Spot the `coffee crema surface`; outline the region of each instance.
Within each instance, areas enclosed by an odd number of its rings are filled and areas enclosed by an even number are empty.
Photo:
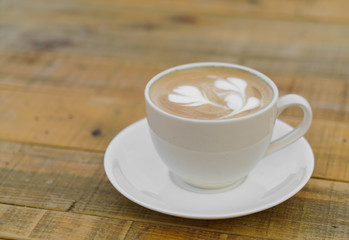
[[[150,86],[149,94],[151,99],[154,104],[164,111],[173,115],[191,119],[208,120],[229,119],[244,116],[261,110],[271,102],[273,97],[273,92],[270,86],[264,81],[251,73],[237,68],[221,67],[213,67],[196,67],[187,69],[177,70],[161,77]]]

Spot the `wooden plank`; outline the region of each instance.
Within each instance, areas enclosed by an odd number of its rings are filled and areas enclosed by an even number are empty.
[[[308,239],[318,239],[320,236],[324,239],[345,239],[348,235],[347,221],[341,222],[337,219],[332,221],[326,226],[313,222],[300,223],[298,217],[293,215],[293,219],[282,220],[284,216],[276,216],[277,213],[273,212],[273,219],[268,221],[267,229],[262,230],[267,232],[260,232],[260,224],[250,220],[246,221],[246,217],[237,219],[210,221],[203,221],[197,220],[187,221],[181,223],[181,219],[177,219],[175,223],[166,221],[158,222],[149,222],[149,220],[131,222],[133,221],[108,217],[86,215],[15,206],[6,205],[0,204],[0,217],[1,221],[0,230],[0,237],[19,239],[45,239],[50,238],[71,239],[162,239],[166,236],[166,239],[201,239],[205,238],[222,239],[246,239],[250,240],[257,239],[301,239],[305,237]],[[243,224],[251,224],[249,232],[244,235],[241,230]],[[296,206],[284,212],[280,212],[277,214],[289,214],[295,211],[299,212]],[[215,229],[213,228],[221,225],[230,226],[230,229]],[[257,233],[259,236],[249,236]],[[309,207],[307,214],[312,211]],[[250,232],[253,227],[256,231]],[[238,221],[244,221],[240,225]],[[237,232],[237,234],[231,233],[227,232]]]
[[[2,106],[0,106],[1,111],[0,138],[18,141],[37,142],[41,144],[57,144],[61,146],[68,146],[67,142],[74,142],[70,147],[86,148],[96,150],[103,150],[114,135],[124,127],[136,120],[145,116],[143,90],[148,79],[157,72],[159,68],[125,63],[115,73],[111,78],[101,79],[102,83],[89,84],[89,74],[81,73],[81,79],[62,78],[48,77],[43,78],[32,76],[30,72],[24,80],[12,81],[18,77],[0,78],[4,88],[11,90],[27,90],[25,92],[1,91]],[[349,113],[347,109],[348,102],[346,93],[348,88],[348,81],[340,79],[322,79],[320,84],[315,78],[303,78],[281,77],[274,75],[273,79],[280,88],[280,94],[293,93],[301,94],[310,100],[314,113],[314,119],[337,120],[345,122],[349,120]],[[293,110],[285,111],[286,116],[301,117],[301,113]],[[94,131],[103,132],[103,136],[99,136],[90,141]],[[88,68],[92,69],[94,61],[84,61],[89,63]],[[73,61],[72,65],[78,65],[85,62]],[[108,71],[112,68],[102,60],[101,65],[107,65]],[[107,135],[103,143],[98,143],[105,134]],[[71,135],[79,135],[78,139],[71,139]],[[72,67],[68,63],[63,69]],[[345,139],[346,134],[344,131],[343,142]],[[15,66],[11,72],[15,73]],[[123,101],[129,98],[129,102]],[[15,89],[10,88],[16,85]],[[140,71],[131,71],[136,69]],[[36,91],[27,91],[31,89]]]
[[[118,9],[124,10],[130,8],[140,11],[140,10],[150,12],[161,11],[169,13],[182,13],[182,18],[177,20],[185,23],[189,21],[184,14],[191,14],[193,8],[199,15],[208,15],[229,16],[234,15],[276,19],[285,18],[294,20],[305,19],[309,21],[320,21],[346,23],[349,19],[346,10],[349,6],[347,1],[343,0],[333,0],[330,5],[326,0],[305,0],[307,1],[297,0],[292,1],[264,0],[253,1],[243,0],[238,0],[233,3],[227,0],[213,1],[176,1],[176,3],[169,1],[148,1],[147,3],[138,0],[128,1],[115,1],[105,0],[99,1],[87,0],[83,1],[77,0],[68,2],[66,1],[57,2],[53,4],[47,4],[47,2],[38,0],[34,1],[22,3],[19,6],[26,11],[30,10],[35,12],[35,14],[40,14],[44,16],[51,16],[47,13],[61,11],[62,18],[71,17],[72,10],[79,7],[82,8],[84,17],[91,21],[91,19],[87,18],[87,14],[96,13],[103,14],[110,18],[112,17],[111,11]],[[4,9],[9,8],[14,5],[18,6],[17,1],[1,1]],[[18,13],[19,9],[11,9],[13,14]],[[94,6],[94,11],[87,11]],[[39,11],[44,8],[47,11]]]
[[[315,126],[311,128],[309,134],[305,135],[310,138],[309,139],[314,151],[316,160],[315,171],[316,172],[315,176],[323,178],[333,179],[337,179],[337,176],[341,176],[338,178],[345,179],[347,182],[349,178],[349,153],[348,142],[349,132],[347,128],[348,124],[340,124],[338,123],[331,126],[324,126],[316,129]]]
[[[100,57],[59,56],[47,53],[2,53],[0,56],[0,86],[4,88],[14,87],[56,91],[60,92],[64,90],[74,91],[74,95],[81,91],[91,93],[105,94],[117,91],[135,93],[141,94],[147,81],[156,74],[165,69],[174,66],[161,62],[138,62]],[[290,75],[290,72],[280,72],[277,68],[287,68],[287,64],[281,62],[273,65],[273,70],[266,66],[268,62],[265,58],[263,63],[255,63],[247,66],[254,67],[272,78],[276,83],[282,92],[287,93],[291,91],[296,92],[301,92],[303,94],[316,93],[316,98],[319,95],[329,96],[331,102],[338,95],[341,97],[347,91],[349,75],[336,77],[335,74],[326,77],[320,72],[313,71],[312,76],[308,77],[301,70]],[[113,91],[106,91],[111,88]],[[334,93],[339,90],[339,94]],[[302,63],[299,63],[299,69]],[[330,104],[339,104],[330,102]],[[325,89],[321,87],[325,85]],[[251,58],[249,61],[253,62]]]
[[[121,96],[92,96],[83,94],[70,96],[37,92],[25,92],[1,91],[0,138],[8,140],[76,148],[103,152],[113,137],[122,129],[133,122],[145,116],[144,101],[142,96]],[[328,105],[325,109],[313,108],[315,117],[310,131],[306,136],[314,150],[316,158],[320,165],[316,165],[319,175],[326,177],[348,180],[347,161],[349,154],[347,150],[348,138],[348,127],[344,120],[349,118],[348,112],[344,109],[340,111],[334,108],[327,109]],[[293,109],[284,113],[282,119],[291,123],[295,124],[302,114]],[[327,93],[332,93],[329,98],[338,101],[335,97],[336,91],[329,85]],[[318,120],[322,118],[343,119],[344,123]],[[319,93],[315,93],[320,99],[324,90]],[[326,113],[332,113],[328,118]],[[310,95],[310,99],[317,98]],[[314,100],[311,104],[317,104]],[[129,102],[124,100],[130,98]]]
[[[76,116],[76,111],[74,104],[68,111],[60,110],[61,108],[51,103],[61,104],[63,100],[58,97],[41,98],[37,95],[26,98],[27,107],[31,110],[26,112],[23,108],[11,108],[11,106],[21,106],[22,102],[18,99],[7,105],[5,100],[1,102],[0,109],[7,107],[7,111],[2,111],[3,115],[0,115],[0,138],[13,141],[39,144],[90,150],[97,151],[103,153],[111,140],[121,129],[134,121],[131,117],[137,117],[137,114],[141,115],[144,107],[137,104],[130,107],[130,110],[123,109],[119,115],[108,112],[109,106],[119,107],[112,100],[96,98],[95,103],[103,100],[102,106],[107,102],[108,106],[104,109],[98,106],[90,106],[88,102],[84,97],[78,100],[87,105],[80,106],[79,111],[82,111],[82,107],[93,110]],[[314,119],[311,127],[309,131],[305,136],[312,147],[314,152],[316,161],[314,175],[316,177],[328,179],[336,179],[342,181],[349,181],[348,161],[349,157],[348,145],[349,127],[345,122],[326,121]],[[10,166],[16,163],[20,157],[19,150],[14,151],[13,155],[5,155],[4,162]],[[286,112],[281,119],[294,126],[298,123],[299,117],[291,117]],[[13,148],[11,144],[7,147],[6,143],[2,149]],[[53,155],[57,155],[56,150],[51,150]],[[49,151],[45,156],[50,159]],[[72,98],[76,103],[77,97]],[[55,103],[52,99],[61,102]],[[97,112],[101,115],[92,115]],[[67,107],[71,107],[67,102]],[[58,112],[53,110],[58,108]],[[91,116],[86,114],[91,112]],[[45,106],[40,109],[43,104]]]
[[[306,237],[310,239],[315,239],[323,237],[339,239],[345,239],[349,233],[349,223],[347,217],[349,213],[349,182],[335,182],[318,179],[311,179],[307,185],[297,194],[287,201],[275,207],[259,213],[239,218],[215,221],[200,221],[173,217],[152,211],[135,204],[124,197],[111,185],[105,175],[102,162],[104,154],[72,150],[51,148],[32,145],[24,145],[4,142],[0,144],[0,193],[0,203],[71,212],[83,215],[92,215],[102,217],[123,219],[129,221],[140,221],[146,224],[135,225],[134,234],[143,232],[142,229],[148,224],[156,224],[148,230],[155,235],[162,236],[166,231],[174,233],[176,228],[193,228],[199,230],[199,233],[189,231],[184,229],[184,234],[198,234],[193,236],[201,236],[200,230],[229,234],[248,236],[252,238],[283,238],[294,239]],[[157,224],[164,224],[165,226],[157,228]],[[144,233],[145,239],[148,233]]]
[[[344,74],[348,77],[348,71],[345,66],[348,61],[349,51],[346,36],[349,30],[348,26],[344,24],[324,24],[309,22],[298,22],[283,20],[258,19],[231,15],[220,17],[201,15],[195,12],[187,18],[195,20],[185,22],[179,17],[174,17],[166,11],[144,11],[145,5],[135,5],[108,8],[100,6],[101,10],[111,11],[107,13],[98,11],[98,4],[84,5],[76,3],[72,4],[63,3],[51,6],[58,8],[51,11],[40,11],[40,5],[23,10],[3,11],[3,26],[0,30],[0,48],[2,52],[52,52],[62,55],[95,56],[105,56],[144,62],[155,61],[174,65],[186,62],[209,60],[231,61],[235,62],[258,61],[265,59],[274,62],[282,61],[288,66],[283,69],[278,68],[280,73],[286,71],[299,72],[318,72],[319,75]],[[66,9],[71,5],[72,9]],[[83,15],[83,19],[78,18]]]
[[[17,31],[17,33],[5,31],[4,35],[13,36],[13,38],[1,40],[0,52],[53,52],[60,55],[69,56],[102,56],[125,60],[140,62],[160,62],[169,66],[198,61],[217,61],[234,62],[262,69],[267,73],[271,72],[296,75],[324,77],[349,77],[349,71],[346,67],[349,50],[346,39],[342,38],[349,29],[343,26],[338,27],[310,26],[306,24],[301,24],[294,26],[290,23],[280,23],[260,21],[247,19],[228,22],[223,27],[221,22],[214,24],[210,27],[201,27],[193,26],[193,29],[185,29],[167,33],[160,30],[149,32],[141,30],[111,30],[113,33],[95,33],[91,36],[72,36],[68,26],[63,29],[56,38],[52,32],[54,28],[50,30],[43,29],[30,33],[37,39],[27,39],[21,35],[35,30],[14,28],[7,31]],[[50,43],[54,41],[73,41],[68,39],[74,37],[74,46],[68,46]],[[42,41],[42,45],[52,46],[45,49],[37,49],[35,41]],[[282,37],[277,33],[286,28],[290,30],[288,34]],[[306,36],[299,38],[301,28],[305,28]],[[261,29],[270,29],[270,33],[261,32]],[[232,33],[227,33],[230,28],[237,29]],[[43,30],[42,37],[35,37]],[[73,34],[81,30],[75,29]],[[247,40],[245,35],[250,36]]]
[[[17,207],[8,205],[0,204],[0,238],[19,239],[28,239],[30,232],[36,225],[40,220],[44,214],[46,210],[40,210],[38,209],[33,211],[29,208],[23,207]]]
[[[76,212],[91,212],[112,217],[117,217],[129,219],[144,219],[166,223],[174,223],[179,225],[195,227],[221,232],[267,238],[297,239],[297,235],[301,238],[305,236],[310,239],[314,239],[326,236],[327,238],[344,239],[348,236],[349,232],[347,215],[349,214],[348,210],[349,203],[348,201],[349,191],[348,183],[334,182],[312,179],[304,189],[294,197],[284,203],[273,208],[256,214],[235,219],[212,221],[201,221],[177,218],[168,216],[148,210],[129,202],[109,201],[112,197],[102,196],[102,193],[112,194],[109,183],[101,184],[100,191],[95,194],[88,204],[81,201],[76,204],[73,211]],[[98,207],[103,203],[105,204],[101,213],[101,207]]]
[[[5,89],[16,90],[30,89],[42,92],[52,92],[67,95],[75,95],[96,94],[104,96],[114,96],[127,93],[130,97],[135,95],[141,98],[143,94],[144,88],[148,80],[166,67],[153,63],[141,63],[121,62],[109,59],[97,58],[65,57],[55,57],[45,54],[14,54],[4,56],[4,64],[0,64],[0,86]],[[324,78],[281,75],[270,72],[270,76],[276,83],[280,90],[280,95],[294,93],[302,95],[310,101],[317,119],[322,119],[346,121],[349,120],[349,113],[347,110],[348,103],[346,99],[348,88],[348,81],[344,78]],[[287,115],[300,117],[300,112],[290,111]]]
[[[84,215],[64,212],[50,211],[42,209],[30,208],[0,204],[0,238],[23,239],[120,239],[124,239],[132,223],[131,221],[101,217]]]
[[[0,139],[60,146],[101,151],[104,151],[108,143],[118,132],[131,123],[145,116],[145,110],[143,96],[131,96],[119,93],[112,97],[106,97],[94,95],[66,95],[38,92],[0,91],[0,99],[1,103],[0,108]]]
[[[81,57],[66,57],[58,56],[42,53],[33,53],[31,54],[0,54],[2,58],[0,61],[0,86],[4,89],[15,90],[28,89],[66,94],[82,95],[83,94],[95,94],[113,96],[118,94],[127,92],[127,95],[142,95],[146,84],[150,79],[158,73],[166,68],[157,63],[141,63],[98,57],[91,58]]]
[[[139,240],[146,239],[214,239],[228,240],[230,239],[251,240],[262,240],[263,238],[223,233],[196,228],[192,229],[184,226],[176,226],[158,223],[144,222],[138,222],[114,218],[78,214],[40,209],[6,205],[0,204],[0,238],[19,239],[70,239],[74,240],[83,239],[135,239]]]
[[[188,239],[199,240],[206,239],[229,240],[261,240],[265,238],[245,236],[247,235],[241,235],[229,234],[212,231],[207,231],[200,229],[192,228],[191,226],[183,227],[162,224],[160,223],[154,224],[146,222],[136,222],[131,227],[126,239],[136,239],[143,240],[150,239],[148,240],[177,239]]]
[[[71,209],[80,198],[86,198],[96,190],[101,181],[105,176],[103,165],[103,154],[97,153],[58,149],[57,150],[45,147],[40,147],[33,145],[27,145],[15,144],[3,142],[0,146],[1,151],[0,158],[0,202],[4,203],[47,208],[45,209],[67,210]]]
[[[348,196],[348,186],[335,183],[316,180],[311,182],[312,186],[299,193],[297,197],[293,197],[285,203],[266,211],[248,216],[234,219],[207,221],[182,219],[169,217],[164,215],[154,216],[154,213],[148,210],[147,218],[136,221],[112,217],[96,216],[66,212],[62,212],[0,204],[0,237],[7,237],[19,239],[45,239],[49,238],[70,239],[114,239],[118,237],[122,239],[162,239],[166,236],[170,239],[201,239],[205,236],[217,239],[234,239],[239,236],[243,239],[315,239],[346,239],[349,234],[348,221],[346,217],[348,213],[348,198],[342,199]],[[330,186],[330,192],[326,190]]]
[[[349,104],[349,100],[347,96],[349,88],[349,81],[345,78],[335,79],[337,78],[322,79],[302,77],[293,77],[271,76],[279,88],[281,96],[287,94],[291,94],[291,93],[300,95],[306,98],[310,103],[313,111],[314,119],[318,120],[323,119],[341,122],[349,122],[349,113],[348,108]],[[290,109],[283,113],[287,116],[302,117],[302,112],[294,109]]]
[[[344,123],[313,120],[313,123],[305,137],[310,144],[313,150],[315,158],[315,167],[313,175],[314,177],[337,180],[349,182],[349,154],[348,141],[349,131],[348,124]],[[294,126],[298,125],[299,119],[296,119],[288,117],[281,117],[281,119]]]
[[[204,2],[190,1],[177,1],[176,4],[172,4],[168,1],[152,1],[151,4],[146,4],[142,1],[123,1],[124,4],[130,5],[150,11],[155,9],[169,12],[170,11],[180,11],[188,14],[192,13],[191,5],[199,14],[207,15],[210,14],[219,16],[226,15],[230,16],[232,15],[256,17],[262,17],[276,19],[285,18],[295,20],[321,21],[332,22],[346,22],[349,20],[346,10],[349,6],[347,1],[343,0],[332,1],[330,5],[326,0],[304,1],[300,0],[290,1],[266,0],[249,1],[247,0],[240,0],[232,2],[228,0],[220,1],[208,1]],[[104,3],[109,3],[113,1],[105,0]]]

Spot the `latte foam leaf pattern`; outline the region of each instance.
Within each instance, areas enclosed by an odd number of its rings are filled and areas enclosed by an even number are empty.
[[[211,78],[219,79],[214,82],[215,87],[219,89],[231,91],[234,91],[238,93],[244,93],[247,86],[247,82],[242,79],[233,77],[229,77],[225,79],[212,75],[208,76]]]
[[[220,104],[212,101],[208,98],[206,93],[198,88],[194,86],[187,85],[179,86],[173,90],[174,93],[168,95],[168,100],[174,103],[182,104],[182,106],[189,107],[193,107],[208,104],[218,107],[226,109],[230,109],[233,111],[231,113],[222,117],[223,118],[229,117],[236,114],[256,108],[261,106],[261,100],[255,97],[250,97],[246,100],[246,89],[248,85],[246,81],[242,79],[233,77],[222,78],[214,75],[208,75],[209,78],[217,79],[213,84],[214,92],[218,98],[223,99],[225,103],[225,105]]]
[[[202,94],[200,90],[197,87],[186,85],[177,88],[172,91],[176,93],[177,94],[169,94],[168,98],[170,102],[186,104],[183,106],[199,106],[205,104],[211,104],[220,107],[220,106],[210,101],[207,97],[207,96]]]

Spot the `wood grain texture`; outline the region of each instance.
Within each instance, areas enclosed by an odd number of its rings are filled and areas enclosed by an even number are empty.
[[[118,97],[122,98],[126,96],[143,102],[143,89],[152,76],[166,68],[163,64],[147,63],[121,62],[120,60],[97,58],[90,58],[87,60],[82,57],[56,57],[46,54],[33,54],[3,54],[3,64],[0,64],[0,85],[3,89],[14,90],[33,90],[32,94],[47,92],[51,95],[71,95],[83,97],[94,95],[112,98]],[[281,95],[292,93],[300,94],[310,100],[314,113],[314,118],[339,121],[349,121],[349,116],[347,95],[349,87],[349,78],[343,78],[325,77],[317,73],[317,76],[307,77],[294,75],[290,76],[286,73],[278,74],[273,72],[270,76],[275,82],[279,88]],[[293,111],[288,114],[299,117],[301,114]],[[261,67],[262,72],[268,70]],[[78,103],[73,102],[72,105],[78,105]]]
[[[345,0],[236,0],[196,0],[184,1],[152,0],[148,1],[130,0],[64,0],[55,2],[43,0],[1,0],[0,5],[0,238],[11,239],[242,239],[251,240],[274,239],[349,239],[349,125],[349,14],[349,2]],[[148,80],[158,72],[174,65],[198,61],[220,61],[238,63],[258,69],[275,81],[282,95],[290,93],[300,94],[308,99],[314,111],[313,123],[306,137],[313,149],[315,157],[315,167],[312,178],[302,190],[284,203],[259,213],[239,218],[214,221],[203,221],[178,218],[155,212],[134,204],[116,191],[106,178],[103,167],[103,154],[110,140],[126,126],[145,116],[143,90]],[[302,114],[299,109],[289,108],[281,115],[281,119],[294,126],[301,120]]]
[[[314,119],[309,131],[305,135],[306,140],[309,142],[313,150],[315,159],[315,168],[313,173],[313,177],[336,180],[339,181],[349,182],[349,150],[348,143],[349,131],[348,124],[339,122],[318,120]],[[281,119],[295,127],[300,122],[299,118],[290,117],[282,114],[280,118]]]
[[[173,4],[163,8],[155,4],[140,4],[140,2],[116,5],[108,5],[65,1],[54,4],[48,4],[44,1],[37,1],[30,4],[20,4],[18,8],[2,12],[1,44],[0,48],[1,52],[49,52],[61,55],[96,56],[113,57],[126,60],[165,63],[172,65],[195,61],[214,60],[238,62],[256,67],[266,61],[270,62],[263,67],[268,70],[275,64],[283,60],[284,66],[271,70],[282,72],[300,72],[307,75],[317,73],[329,76],[344,74],[348,77],[348,72],[344,66],[348,59],[348,47],[347,42],[348,26],[344,24],[315,23],[307,21],[278,20],[238,16],[233,14],[209,15],[189,10],[199,8],[200,4],[194,1],[188,4],[186,8]],[[340,9],[345,9],[345,5],[338,5]],[[20,19],[31,19],[24,22]],[[7,8],[6,1],[3,8]],[[227,6],[223,1],[221,4]]]
[[[0,217],[1,221],[0,228],[0,237],[19,239],[120,239],[124,239],[132,223],[131,221],[112,219],[94,216],[90,216],[63,212],[51,211],[41,209],[13,206],[0,204]]]
[[[175,239],[183,239],[188,238],[199,239],[205,236],[209,239],[216,239],[220,237],[229,237],[239,236],[243,239],[337,239],[346,239],[349,233],[348,224],[348,189],[347,184],[333,183],[320,180],[311,180],[305,189],[294,197],[282,204],[271,209],[255,214],[235,219],[208,221],[193,220],[171,217],[148,210],[132,203],[130,207],[125,206],[123,212],[115,213],[115,207],[122,205],[116,201],[110,206],[112,199],[104,199],[104,204],[98,203],[99,211],[87,212],[77,214],[69,212],[57,212],[57,211],[0,204],[0,237],[9,237],[13,236],[32,239],[46,239],[50,237],[76,239],[114,239],[118,237],[123,237],[127,231],[126,239],[160,239],[166,236]]]
[[[190,238],[199,239],[205,236],[209,239],[215,239],[228,236],[240,236],[244,239],[305,239],[346,239],[348,235],[348,191],[342,192],[348,187],[341,184],[324,183],[318,180],[314,180],[309,183],[310,187],[314,187],[315,192],[307,187],[295,197],[280,205],[266,211],[249,216],[234,219],[210,221],[181,219],[167,216],[144,209],[136,205],[133,208],[133,216],[117,215],[113,212],[108,212],[113,208],[104,209],[104,212],[84,213],[59,212],[51,210],[5,205],[0,204],[0,237],[13,236],[32,239],[46,239],[50,237],[77,239],[113,239],[124,236],[123,232],[128,232],[126,239],[160,239],[166,236],[175,239],[183,239]],[[136,222],[131,227],[130,222]],[[104,204],[110,203],[104,200]]]
[[[0,110],[2,113],[1,118],[0,130],[1,138],[15,141],[19,140],[32,143],[52,144],[58,146],[75,147],[92,150],[104,150],[107,145],[106,139],[111,140],[116,133],[131,123],[145,116],[145,112],[143,100],[143,96],[130,98],[127,96],[119,94],[113,97],[106,97],[95,95],[65,95],[35,92],[24,92],[0,90],[0,97],[1,101]]]
[[[47,209],[52,209],[66,211],[73,207],[76,202],[82,198],[88,198],[88,195],[92,194],[105,176],[103,168],[103,155],[98,153],[88,152],[79,152],[71,150],[57,149],[52,149],[45,147],[40,147],[33,145],[24,145],[3,143],[1,144],[0,171],[0,202],[4,203],[35,207],[43,207]]]
[[[43,55],[34,54],[13,58],[7,56],[9,64],[0,65],[0,74],[4,73],[0,81],[2,85],[0,110],[1,110],[0,138],[5,140],[29,142],[104,151],[111,138],[122,129],[133,122],[145,116],[143,93],[146,83],[161,67],[148,64],[138,64],[127,62],[123,64],[95,59],[90,61],[79,58],[57,58],[56,61],[61,63],[54,68],[44,67],[52,65],[53,58]],[[340,135],[336,142],[343,151],[335,152],[346,158],[349,154],[345,147],[349,134],[344,125],[349,119],[348,102],[347,97],[349,81],[345,79],[322,79],[298,77],[287,77],[275,75],[271,77],[279,87],[281,95],[292,93],[300,94],[310,100],[314,114],[314,125],[316,136],[323,136],[324,129],[336,129],[332,127],[339,124],[339,130],[333,134]],[[289,109],[283,115],[289,117],[293,116],[300,119],[302,114],[294,109]],[[96,66],[101,76],[110,76],[98,78],[92,74]],[[320,144],[324,138],[313,138]],[[312,143],[313,139],[309,139],[312,146],[318,147]],[[30,64],[31,60],[35,61],[34,65]],[[17,65],[21,71],[16,71]]]
[[[153,223],[138,221],[131,221],[120,219],[71,213],[40,209],[6,205],[0,204],[0,238],[25,240],[32,239],[110,239],[127,240],[164,239],[214,239],[225,240],[229,239],[250,240],[262,240],[263,238],[232,234],[222,233],[198,228],[193,230],[189,227],[168,225],[161,223]],[[1,221],[1,219],[6,219],[6,221]]]
[[[27,10],[35,11],[36,14],[40,14],[48,16],[48,12],[60,12],[62,19],[75,12],[70,9],[80,7],[83,11],[77,17],[84,17],[85,20],[93,21],[88,14],[100,14],[102,9],[105,15],[104,18],[111,18],[114,16],[111,12],[117,10],[126,10],[154,12],[174,12],[181,11],[192,15],[193,11],[189,6],[195,7],[195,12],[205,15],[211,14],[221,16],[242,15],[258,17],[275,18],[279,19],[283,17],[298,20],[307,20],[331,22],[332,21],[338,21],[342,22],[348,19],[346,8],[349,6],[346,0],[333,0],[330,5],[326,0],[298,0],[290,1],[284,0],[280,1],[274,0],[262,0],[254,1],[238,0],[233,3],[228,0],[212,1],[214,0],[204,1],[189,1],[181,0],[174,3],[171,1],[152,0],[147,3],[138,0],[126,1],[124,0],[120,1],[102,0],[97,2],[93,0],[86,0],[82,1],[78,0],[72,1],[68,5],[65,1],[52,4],[48,4],[44,1],[37,0],[23,3],[21,7]],[[1,2],[6,10],[10,8],[12,14],[20,14],[20,9],[11,9],[11,7],[16,4],[16,1],[5,0]],[[85,10],[95,6],[95,12]],[[47,12],[38,11],[45,8]],[[182,19],[183,23],[187,22]]]
[[[92,158],[95,153],[100,159],[107,146],[114,136],[122,127],[114,122],[98,122],[91,121],[88,125],[79,125],[80,120],[76,121],[71,119],[65,115],[66,123],[60,119],[57,122],[53,120],[42,120],[41,114],[38,120],[34,120],[36,115],[32,115],[32,119],[28,119],[36,124],[30,128],[28,132],[25,131],[25,124],[18,122],[17,130],[10,127],[0,127],[1,132],[5,133],[0,137],[18,141],[27,141],[42,145],[58,146],[62,148],[71,147],[96,151],[98,152],[91,154]],[[349,182],[348,165],[349,157],[348,142],[349,128],[347,124],[343,123],[335,123],[331,121],[319,121],[315,119],[309,131],[305,136],[313,149],[315,157],[315,169],[313,175],[314,177]],[[34,156],[35,161],[39,161],[38,166],[45,163],[46,158],[49,159],[56,155],[68,154],[62,158],[70,158],[74,159],[75,154],[80,157],[80,151],[65,152],[60,149],[55,149],[40,147],[29,147],[23,145],[26,152],[28,152]],[[1,162],[5,168],[7,163],[11,166],[22,159],[21,144],[16,144],[1,142],[0,146],[3,151],[0,155],[4,157]],[[287,115],[280,118],[294,126],[299,122],[299,118],[289,117]],[[19,164],[18,169],[26,172],[27,168],[21,168]],[[49,172],[51,168],[49,164],[48,168],[42,167]],[[7,148],[11,149],[15,148],[15,150],[8,152]],[[67,128],[62,128],[63,123],[67,125]],[[52,164],[54,164],[56,157],[53,157]],[[82,152],[81,154],[83,158],[86,154]],[[62,173],[69,170],[62,169]],[[32,131],[35,126],[37,131]],[[99,160],[99,164],[102,164],[102,160]],[[129,123],[124,123],[126,127]],[[23,129],[18,127],[23,125]],[[45,126],[44,130],[40,126]],[[112,130],[107,131],[108,127]],[[20,121],[23,117],[17,119]],[[80,164],[89,164],[84,162]],[[29,162],[34,161],[32,158]],[[72,170],[76,171],[77,167]],[[69,123],[71,121],[76,123]],[[19,134],[21,138],[17,137]]]
[[[195,236],[199,238],[202,231],[214,232],[213,236],[220,236],[220,234],[230,234],[260,239],[302,239],[305,235],[308,239],[327,238],[344,239],[349,233],[348,223],[349,205],[349,187],[347,182],[335,182],[317,179],[311,179],[304,189],[287,201],[277,206],[259,213],[239,218],[215,221],[204,221],[176,218],[152,211],[137,205],[124,197],[110,184],[104,173],[103,164],[103,153],[97,153],[10,143],[1,143],[0,160],[0,193],[0,203],[44,209],[46,214],[54,214],[56,220],[57,211],[76,213],[82,217],[93,216],[130,221],[139,221],[143,224],[136,224],[130,233],[146,239],[151,236],[162,238],[167,233],[175,239],[179,239],[186,236]],[[58,224],[59,220],[55,221],[58,228],[64,227],[69,221]],[[42,224],[49,224],[50,218],[45,219],[41,216]],[[45,231],[53,230],[51,224]],[[66,215],[62,215],[62,219],[66,219]],[[141,230],[150,228],[148,232]]]
[[[172,217],[151,211],[130,203],[121,204],[119,201],[115,202],[108,202],[107,209],[104,205],[103,213],[99,213],[104,215],[130,219],[139,219],[139,217],[148,221],[165,222],[178,225],[189,226],[193,228],[208,229],[215,231],[259,237],[270,239],[296,239],[300,235],[300,239],[306,237],[310,239],[314,239],[324,236],[331,238],[345,239],[349,234],[347,214],[348,215],[348,183],[332,182],[312,179],[308,184],[299,194],[287,201],[275,207],[256,214],[235,219],[208,221],[202,221],[183,219]],[[109,183],[100,185],[100,190],[88,204],[81,202],[75,205],[74,211],[79,212],[84,211],[97,213],[101,208],[101,204],[111,198],[103,197],[102,193],[107,191]]]
[[[327,77],[348,77],[349,73],[345,67],[348,60],[347,36],[349,29],[346,25],[338,25],[332,26],[302,22],[298,23],[290,22],[276,22],[268,20],[240,19],[228,19],[224,21],[215,19],[213,23],[200,25],[192,24],[188,27],[179,26],[174,29],[166,26],[150,31],[140,29],[130,30],[126,28],[113,26],[107,26],[108,31],[103,29],[89,33],[81,33],[83,26],[73,25],[55,27],[53,22],[50,29],[41,28],[37,29],[32,29],[27,26],[16,25],[11,28],[4,28],[3,36],[14,36],[1,39],[0,52],[18,52],[17,48],[24,52],[47,52],[65,56],[103,57],[120,59],[138,62],[157,62],[168,66],[197,61],[221,61],[241,63],[262,70],[267,73],[282,73],[290,75],[314,76],[318,78]],[[72,41],[71,46],[52,42],[59,38],[64,42]],[[281,33],[285,34],[284,38],[279,37]],[[147,21],[147,15],[141,22]],[[281,32],[285,29],[289,29],[286,33]],[[23,32],[29,32],[22,37]],[[159,24],[166,24],[165,20]],[[48,47],[37,47],[43,45]]]

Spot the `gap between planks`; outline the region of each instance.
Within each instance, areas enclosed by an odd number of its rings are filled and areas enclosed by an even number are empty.
[[[32,146],[46,147],[51,148],[65,150],[80,151],[90,153],[99,153],[104,154],[105,152],[105,150],[99,150],[80,147],[61,146],[57,145],[50,144],[40,143],[21,141],[10,139],[5,139],[0,137],[0,142],[5,142],[17,144],[22,144]]]
[[[332,178],[328,178],[320,177],[312,176],[311,179],[314,179],[326,181],[336,182],[343,183],[348,183],[349,185],[349,181],[345,180],[340,180]]]

